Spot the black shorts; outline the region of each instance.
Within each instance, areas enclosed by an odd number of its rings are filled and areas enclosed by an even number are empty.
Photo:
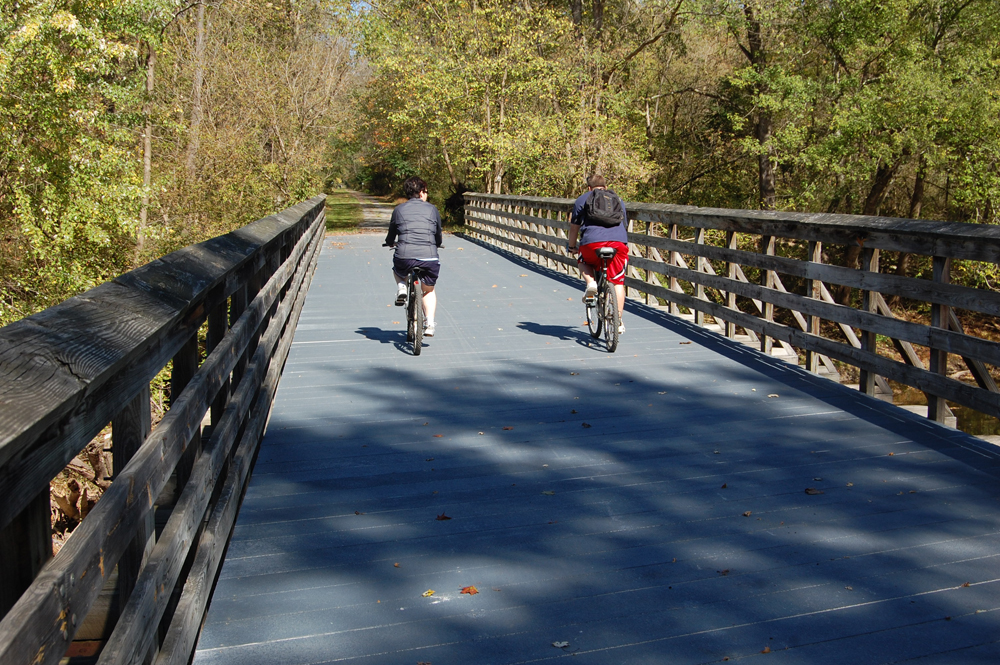
[[[413,259],[404,259],[393,257],[393,272],[399,277],[404,279],[413,267],[421,269],[420,282],[427,286],[434,286],[438,278],[440,270],[440,261],[428,261]]]

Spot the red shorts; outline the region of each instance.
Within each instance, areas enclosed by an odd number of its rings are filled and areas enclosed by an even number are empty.
[[[614,247],[617,251],[616,255],[609,261],[606,273],[609,281],[615,284],[623,284],[627,268],[628,250],[624,243],[616,241],[606,241],[587,244],[580,246],[580,256],[577,262],[583,262],[598,270],[601,266],[601,260],[595,255],[595,249],[601,247]]]

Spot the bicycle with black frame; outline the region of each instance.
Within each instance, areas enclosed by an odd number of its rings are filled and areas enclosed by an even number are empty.
[[[595,296],[585,299],[586,314],[589,332],[593,338],[598,339],[603,335],[609,353],[613,353],[617,348],[619,340],[620,318],[616,292],[613,283],[607,279],[607,273],[609,262],[615,257],[617,250],[613,247],[600,247],[595,250],[596,255],[602,262],[600,270],[596,270],[597,292]]]
[[[407,284],[405,307],[407,322],[407,342],[412,344],[412,355],[420,356],[425,326],[425,313],[423,303],[423,291],[421,280],[424,270],[418,267],[410,268],[406,278],[406,286]],[[394,245],[383,243],[383,247],[394,248]]]

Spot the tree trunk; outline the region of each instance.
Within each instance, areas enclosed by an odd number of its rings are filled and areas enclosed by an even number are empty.
[[[593,0],[592,6],[593,16],[593,24],[594,30],[599,32],[602,29],[603,21],[604,0]]]
[[[582,21],[582,0],[570,0],[570,4],[572,16],[572,20],[575,26],[579,26]]]
[[[920,155],[913,188],[910,200],[909,211],[908,217],[912,219],[920,218],[924,193],[926,170],[926,161],[923,155]],[[898,276],[906,276],[908,272],[911,254],[900,251],[895,272]],[[897,294],[890,299],[890,306],[895,306],[899,304],[900,298]]]
[[[139,265],[145,246],[145,239],[150,199],[151,177],[152,143],[151,139],[152,129],[152,95],[154,87],[154,82],[156,55],[154,45],[147,44],[148,50],[146,60],[146,94],[143,106],[143,112],[145,120],[143,135],[143,191],[141,203],[139,226],[137,230],[136,247],[136,264]]]
[[[773,122],[770,113],[758,109],[755,125],[755,133],[760,151],[758,159],[759,181],[759,203],[762,209],[770,210],[775,208],[775,178],[770,144]],[[762,28],[759,17],[755,14],[756,0],[748,0],[744,5],[748,47],[744,49],[744,53],[762,80],[766,67],[766,55],[764,51]],[[760,82],[757,86],[756,94],[762,95],[768,92],[766,83]]]
[[[200,145],[200,126],[203,118],[202,95],[204,72],[205,28],[205,3],[199,1],[196,22],[195,65],[192,87],[192,97],[191,120],[186,164],[188,177],[192,182],[195,177],[197,155]]]
[[[460,185],[456,175],[446,147],[443,141],[440,141],[443,156],[450,178],[452,184],[456,191]]]

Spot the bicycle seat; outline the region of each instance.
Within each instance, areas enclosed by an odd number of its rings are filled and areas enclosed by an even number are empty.
[[[603,259],[611,259],[616,255],[617,251],[614,247],[600,247],[595,250],[596,256]]]

